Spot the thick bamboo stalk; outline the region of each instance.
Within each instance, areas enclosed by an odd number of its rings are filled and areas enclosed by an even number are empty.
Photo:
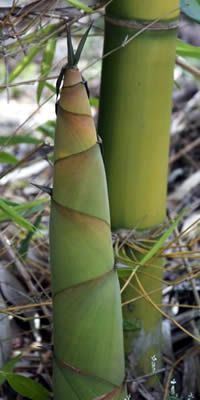
[[[166,198],[168,163],[169,135],[172,90],[176,40],[176,21],[179,9],[179,0],[164,1],[156,0],[129,0],[125,1],[115,0],[107,7],[106,16],[104,55],[121,45],[135,35],[134,39],[126,46],[104,58],[103,65],[100,103],[99,134],[102,136],[111,210],[111,224],[113,229],[135,229],[141,232],[163,223],[166,213]],[[132,342],[134,371],[138,374],[145,374],[151,372],[151,357],[156,356],[159,361],[161,348],[161,317],[144,298],[124,308],[124,318],[141,328],[125,335],[127,352],[131,349],[130,342]],[[152,260],[156,267],[144,267],[140,269],[138,276],[146,292],[156,292],[150,296],[154,302],[161,303],[161,284],[162,272],[159,260]],[[123,301],[137,297],[142,292],[137,282],[133,279],[123,295]]]
[[[136,20],[150,21],[159,19],[165,21],[176,19],[179,13],[179,0],[169,0],[165,1],[155,0],[127,0],[125,1],[115,0],[111,2],[111,5],[107,9],[107,15],[111,14],[116,16],[119,18],[135,19]]]
[[[63,87],[61,91],[58,109],[55,145],[54,181],[51,207],[50,238],[53,296],[54,352],[54,400],[84,400],[103,399],[107,393],[106,399],[124,399],[125,395],[123,384],[124,378],[124,364],[122,322],[120,295],[117,273],[114,269],[114,265],[110,226],[110,220],[107,190],[104,168],[86,91],[80,73],[77,68],[72,66],[66,68]]]

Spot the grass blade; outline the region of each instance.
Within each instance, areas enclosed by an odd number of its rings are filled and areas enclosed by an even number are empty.
[[[0,152],[0,163],[12,164],[16,164],[18,162],[17,158],[13,155],[7,152]]]
[[[76,8],[80,10],[82,10],[87,13],[91,13],[93,12],[92,8],[85,5],[82,1],[76,0],[67,0],[68,4],[69,3]]]
[[[46,77],[51,70],[51,69],[55,53],[57,40],[54,38],[50,39],[49,39],[43,53],[43,59],[41,64],[41,68],[40,72],[42,77]],[[43,90],[46,85],[46,81],[44,80],[45,81],[41,81],[38,83],[37,94],[37,101],[39,104],[42,94]]]
[[[0,208],[4,213],[7,216],[15,223],[25,229],[29,231],[34,231],[35,229],[33,225],[19,214],[16,211],[14,207],[10,206],[4,201],[1,198],[0,200]]]

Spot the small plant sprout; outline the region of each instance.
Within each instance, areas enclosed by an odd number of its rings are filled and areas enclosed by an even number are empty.
[[[155,373],[156,373],[157,367],[157,360],[158,360],[156,355],[153,355],[151,358],[152,372]]]

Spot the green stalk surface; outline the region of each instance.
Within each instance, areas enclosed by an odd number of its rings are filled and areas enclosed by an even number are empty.
[[[123,385],[124,377],[124,364],[122,319],[119,284],[117,274],[114,268],[114,264],[110,226],[110,220],[106,180],[103,163],[86,91],[79,71],[75,68],[66,67],[63,87],[61,91],[58,107],[55,145],[54,182],[51,206],[50,235],[53,299],[54,374],[54,400],[64,400],[125,399],[125,393]]]
[[[176,21],[179,10],[179,0],[162,1],[158,0],[113,0],[106,10],[104,57],[103,62],[98,133],[103,139],[104,155],[111,211],[111,224],[113,229],[136,229],[139,233],[146,229],[150,229],[164,222],[166,214],[166,201],[171,103],[173,83],[173,71],[175,59],[176,35]],[[131,364],[135,374],[140,375],[152,372],[151,358],[156,355],[158,362],[155,367],[159,367],[161,348],[161,315],[144,297],[123,308],[125,322],[130,322],[138,328],[125,333],[125,347],[128,354],[132,350]],[[140,268],[137,275],[145,291],[150,293],[151,299],[156,303],[161,303],[162,271],[160,260],[153,259],[150,265]],[[141,288],[134,277],[123,294],[123,302],[141,296]],[[125,42],[133,37],[127,46]],[[153,29],[157,23],[157,30]],[[120,47],[116,52],[112,50]],[[105,55],[110,52],[109,56]]]

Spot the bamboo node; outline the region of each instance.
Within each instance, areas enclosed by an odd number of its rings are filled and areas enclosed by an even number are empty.
[[[146,21],[136,20],[132,19],[132,20],[116,18],[107,15],[105,18],[109,23],[116,26],[121,27],[127,28],[135,30],[141,30],[145,28],[150,31],[164,31],[173,30],[178,28],[178,19],[171,21],[162,21],[158,20],[152,21]]]

